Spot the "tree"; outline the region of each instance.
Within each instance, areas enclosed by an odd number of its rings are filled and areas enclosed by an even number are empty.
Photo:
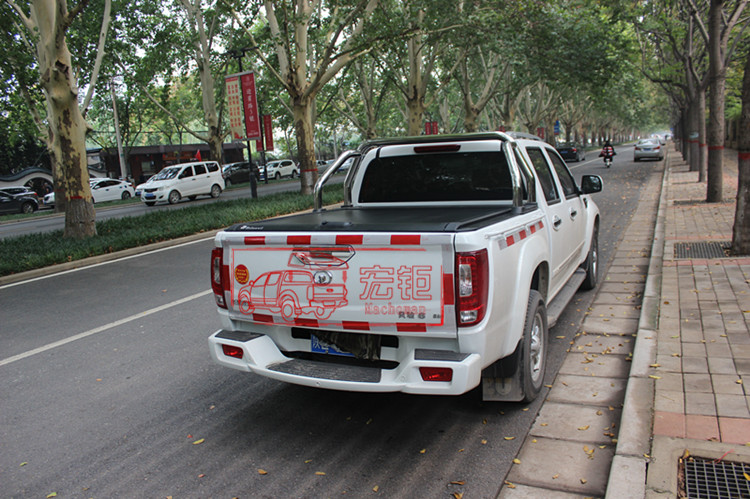
[[[750,253],[750,50],[748,50],[744,71],[744,76],[742,86],[742,108],[739,127],[740,133],[738,151],[738,170],[739,176],[735,218],[733,228],[732,253],[744,255]]]
[[[92,197],[88,181],[88,167],[85,143],[86,134],[88,129],[84,114],[93,94],[104,50],[104,44],[110,20],[110,0],[105,1],[96,59],[89,83],[89,92],[80,104],[76,72],[66,39],[71,25],[87,6],[88,0],[82,0],[74,9],[69,11],[65,0],[33,0],[26,11],[12,0],[6,0],[16,13],[25,30],[17,35],[29,46],[34,48],[35,61],[46,103],[46,119],[48,130],[47,144],[51,154],[56,184],[56,195],[64,194],[65,208],[65,222],[64,237],[83,238],[96,235],[95,216]]]
[[[260,21],[268,30],[273,57],[267,57],[259,42],[267,43],[265,39],[258,39],[242,17],[234,10],[234,17],[243,28],[252,45],[252,50],[268,71],[281,85],[289,98],[289,106],[292,111],[301,171],[300,180],[302,194],[311,194],[317,178],[313,132],[316,97],[323,87],[341,72],[349,63],[372,49],[372,40],[366,41],[361,40],[365,25],[380,0],[332,1],[325,5],[319,0],[263,0],[264,17],[259,16]],[[245,12],[254,12],[249,4]]]

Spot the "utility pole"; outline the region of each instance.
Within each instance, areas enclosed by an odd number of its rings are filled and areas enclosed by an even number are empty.
[[[121,138],[119,124],[116,99],[114,87],[114,81],[110,79],[110,86],[113,105],[113,109],[115,130],[118,153],[118,160],[120,168],[120,175],[123,180],[127,180],[127,169],[125,165]]]

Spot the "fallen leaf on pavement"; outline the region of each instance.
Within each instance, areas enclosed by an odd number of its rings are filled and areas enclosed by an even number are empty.
[[[514,458],[513,461],[514,464],[521,464],[521,463],[520,459],[516,458]]]
[[[202,438],[193,442],[192,443],[193,445],[197,445],[201,444],[206,440]]]
[[[258,469],[258,473],[261,475],[267,475],[268,473],[267,471],[262,469]]]

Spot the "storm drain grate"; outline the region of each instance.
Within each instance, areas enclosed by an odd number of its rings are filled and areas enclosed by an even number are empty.
[[[723,258],[727,256],[726,251],[731,248],[731,242],[679,242],[674,244],[674,258],[699,259]]]
[[[746,477],[750,477],[750,464],[736,462],[711,460],[693,457],[683,461],[684,469],[684,487],[685,497],[692,499],[704,498],[719,499],[745,499],[750,498],[750,480]]]

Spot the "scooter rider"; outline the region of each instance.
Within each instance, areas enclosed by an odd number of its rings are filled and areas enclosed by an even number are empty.
[[[614,155],[616,155],[616,152],[614,148],[611,144],[609,140],[606,140],[601,152],[600,151],[599,157],[603,157],[606,165],[609,167],[612,161]]]

